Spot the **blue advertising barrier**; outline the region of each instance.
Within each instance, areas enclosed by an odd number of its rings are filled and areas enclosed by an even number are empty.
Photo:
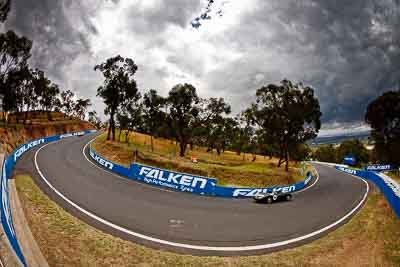
[[[199,176],[191,175],[193,174],[180,173],[148,166],[135,163],[131,165],[130,172],[130,177],[142,182],[153,185],[167,187],[179,191],[192,193],[204,195],[214,195],[214,192],[217,181],[216,179]]]
[[[180,173],[172,171],[135,163],[128,168],[117,164],[105,159],[97,154],[90,144],[89,151],[91,158],[103,167],[113,172],[131,179],[156,186],[163,187],[179,191],[203,195],[231,198],[239,198],[252,197],[259,193],[276,191],[277,192],[294,192],[305,188],[312,179],[313,177],[310,171],[308,172],[304,181],[295,184],[283,186],[279,186],[267,188],[242,188],[218,186],[217,183],[217,179],[200,176],[184,173]]]
[[[356,165],[356,158],[351,154],[349,154],[345,156],[343,160],[343,164],[350,165]]]
[[[260,193],[276,192],[289,193],[299,191],[305,188],[311,181],[313,177],[311,173],[312,172],[308,172],[305,180],[295,184],[282,186],[278,186],[265,188],[239,188],[233,187],[215,186],[215,196],[224,197],[236,198],[240,198],[253,197]]]
[[[52,136],[43,138],[36,139],[20,146],[11,154],[3,161],[1,177],[1,188],[0,193],[1,201],[0,205],[1,217],[1,223],[10,245],[20,262],[23,266],[27,266],[26,260],[23,255],[14,229],[10,206],[9,199],[8,179],[11,178],[13,169],[17,161],[24,153],[33,148],[40,145],[51,142],[59,140],[65,138],[84,135],[96,132],[96,130],[90,130],[86,131],[83,131],[61,135]]]
[[[385,171],[398,170],[398,166],[397,166],[393,164],[375,164],[371,165],[367,165],[365,168],[366,171],[381,172]]]
[[[370,171],[363,170],[359,170],[337,166],[336,169],[364,179],[372,181],[380,190],[382,192],[392,208],[395,212],[398,218],[400,218],[400,185],[395,181],[389,177],[383,174],[377,173]]]
[[[109,161],[98,155],[95,152],[91,147],[91,145],[90,144],[89,153],[90,157],[100,165],[104,168],[113,172],[120,175],[129,177],[128,176],[130,175],[129,169],[121,165],[119,165],[113,162]]]

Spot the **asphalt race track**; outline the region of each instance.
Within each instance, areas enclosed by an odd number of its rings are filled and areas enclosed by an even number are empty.
[[[270,204],[255,204],[252,199],[228,199],[198,196],[187,193],[169,191],[126,179],[110,173],[94,165],[83,153],[83,148],[94,136],[68,138],[28,152],[18,161],[15,171],[19,173],[30,173],[42,190],[67,211],[99,229],[125,239],[151,247],[182,253],[197,255],[249,255],[260,254],[300,245],[321,237],[348,221],[351,217],[362,205],[368,193],[368,184],[364,181],[322,165],[315,165],[320,177],[312,187],[295,195],[293,201]]]

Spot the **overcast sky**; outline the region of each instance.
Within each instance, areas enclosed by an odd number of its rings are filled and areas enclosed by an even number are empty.
[[[133,58],[139,67],[136,78],[142,92],[154,87],[164,96],[174,84],[187,82],[193,83],[202,97],[222,96],[232,105],[234,113],[244,109],[254,98],[256,89],[268,84],[278,82],[285,78],[311,85],[319,98],[325,127],[360,127],[368,103],[383,92],[399,88],[400,77],[400,4],[398,0],[322,0],[318,1],[306,0],[215,0],[208,15],[212,19],[196,20],[206,9],[208,1],[198,0],[33,0],[13,0],[12,11],[6,25],[34,41],[32,65],[45,70],[49,77],[64,89],[72,89],[82,96],[91,98],[95,109],[102,111],[101,99],[95,98],[97,88],[102,82],[102,76],[93,70],[93,66],[116,54]]]

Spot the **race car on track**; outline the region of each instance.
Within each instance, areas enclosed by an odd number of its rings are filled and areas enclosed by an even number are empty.
[[[292,194],[288,193],[276,192],[270,192],[266,193],[258,193],[255,197],[254,195],[254,200],[258,203],[266,203],[270,204],[277,201],[282,201],[284,200],[289,201],[293,198]]]

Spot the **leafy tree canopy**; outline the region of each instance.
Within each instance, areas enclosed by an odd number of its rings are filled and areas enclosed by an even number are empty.
[[[356,158],[357,164],[358,165],[369,162],[369,153],[364,144],[359,140],[347,140],[343,142],[342,142],[340,146],[338,147],[337,152],[337,158],[338,162],[342,162],[345,156],[350,154],[354,156]]]
[[[200,109],[197,105],[200,100],[196,92],[196,88],[190,84],[178,84],[172,88],[170,92],[167,100],[169,107],[171,121],[175,136],[177,140],[180,144],[180,156],[184,158],[187,145],[190,141],[192,137],[193,133],[193,129],[192,125],[196,120],[199,114]]]
[[[369,104],[367,110],[365,117],[366,122],[371,125],[372,131],[371,136],[375,143],[375,155],[378,161],[384,163],[393,163],[400,164],[400,91],[391,91],[383,94]]]
[[[304,86],[300,83],[296,84],[287,80],[283,80],[280,85],[271,84],[265,87],[258,89],[256,95],[257,99],[255,104],[252,105],[249,112],[253,113],[253,119],[260,129],[264,138],[269,141],[280,145],[281,157],[285,159],[286,165],[286,170],[288,170],[289,152],[290,148],[307,141],[316,137],[321,126],[320,117],[321,115],[319,101],[314,95],[314,90],[310,87]]]
[[[97,91],[97,95],[104,99],[103,100],[106,106],[105,113],[110,115],[110,125],[107,138],[109,140],[112,131],[112,137],[115,141],[115,115],[117,114],[118,108],[130,101],[139,99],[140,96],[134,76],[138,68],[132,59],[128,58],[124,58],[119,55],[108,59],[104,63],[95,66],[94,70],[102,72],[105,79],[102,86],[99,87]]]

